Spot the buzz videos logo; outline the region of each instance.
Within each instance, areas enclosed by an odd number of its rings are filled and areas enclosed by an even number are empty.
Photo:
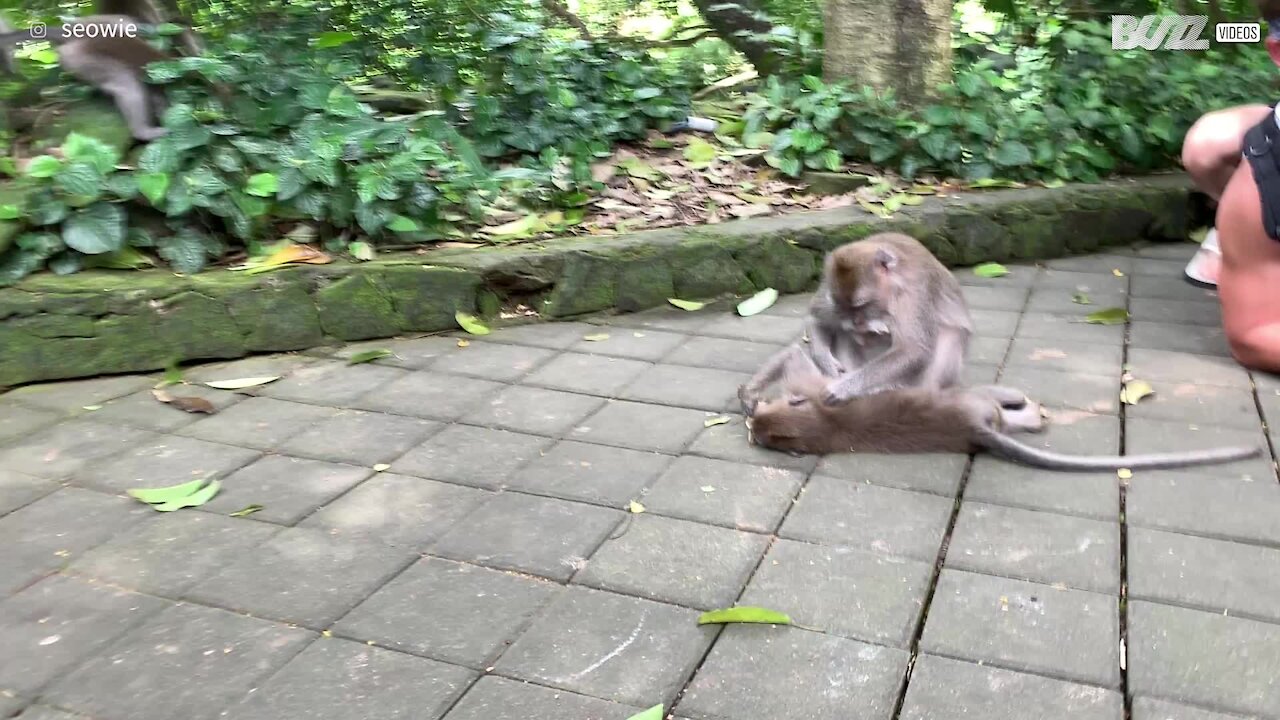
[[[1128,15],[1112,15],[1112,49],[1121,50],[1143,49],[1148,50],[1164,49],[1169,50],[1207,50],[1210,42],[1202,36],[1209,20],[1207,16],[1185,15],[1151,15],[1139,17]],[[1220,43],[1257,43],[1262,37],[1260,24],[1247,23],[1216,23],[1214,30],[1215,40]]]

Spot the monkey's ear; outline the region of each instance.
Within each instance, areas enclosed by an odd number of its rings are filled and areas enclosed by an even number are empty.
[[[876,248],[875,257],[875,261],[878,266],[886,270],[894,268],[898,261],[897,256],[890,250],[884,247]]]

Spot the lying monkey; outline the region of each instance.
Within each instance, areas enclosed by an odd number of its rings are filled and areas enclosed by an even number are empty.
[[[168,131],[152,122],[152,117],[159,118],[165,106],[164,96],[159,89],[147,86],[143,80],[145,65],[170,57],[139,38],[121,35],[124,27],[141,25],[137,20],[125,15],[96,15],[71,20],[65,25],[48,27],[46,38],[35,38],[30,30],[13,31],[0,18],[0,49],[7,55],[9,46],[34,39],[46,39],[56,48],[61,66],[72,75],[111,96],[127,124],[133,137],[140,141],[149,141],[161,137]]]
[[[1260,447],[1232,447],[1184,452],[1125,456],[1072,456],[1039,449],[1013,439],[1008,433],[1023,431],[1037,432],[1043,428],[1039,406],[1029,401],[1017,390],[995,386],[938,390],[904,389],[857,398],[843,405],[829,406],[822,402],[827,382],[811,364],[808,369],[792,364],[787,371],[787,393],[779,399],[761,402],[748,423],[753,442],[771,449],[801,453],[824,454],[854,451],[896,453],[947,452],[971,453],[983,450],[1032,466],[1057,471],[1085,471],[1171,468],[1228,462],[1258,456]]]
[[[788,363],[798,356],[807,358],[830,383],[821,394],[824,404],[844,403],[853,398],[894,389],[916,387],[933,390],[949,387],[959,382],[973,325],[957,279],[919,242],[901,233],[880,233],[835,249],[825,260],[822,283],[814,295],[805,325],[808,342],[798,341],[775,355],[738,391],[745,415],[751,416],[766,389],[779,379]]]

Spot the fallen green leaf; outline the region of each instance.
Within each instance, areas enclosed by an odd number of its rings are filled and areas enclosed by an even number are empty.
[[[791,618],[786,614],[758,607],[742,606],[703,613],[698,620],[699,625],[709,624],[746,623],[786,625],[791,625]]]
[[[262,376],[260,377],[240,378],[236,379],[208,381],[205,385],[216,389],[231,390],[243,389],[267,384],[278,380],[281,376]]]
[[[172,486],[150,489],[142,488],[126,490],[127,494],[145,503],[153,504],[169,502],[190,495],[200,489],[208,481],[207,477]]]
[[[470,334],[483,336],[488,335],[491,331],[484,323],[474,316],[460,311],[455,313],[455,319],[461,328]]]
[[[1203,243],[1207,235],[1209,228],[1206,226],[1192,230],[1189,234],[1188,239],[1192,242],[1199,244]]]
[[[695,136],[689,139],[689,142],[684,151],[684,158],[691,163],[700,164],[705,164],[709,163],[715,159],[717,154],[716,146]]]
[[[366,363],[383,358],[393,356],[392,350],[384,349],[372,349],[365,351],[356,353],[349,357],[347,361],[347,365],[352,365]]]
[[[1120,392],[1120,401],[1125,404],[1130,405],[1135,405],[1144,398],[1155,393],[1154,389],[1148,382],[1136,379],[1125,383]]]
[[[493,227],[482,228],[481,232],[500,237],[515,237],[529,234],[535,230],[539,223],[539,216],[536,214],[529,214],[523,218]]]
[[[170,512],[189,507],[197,507],[204,504],[214,497],[220,491],[221,483],[215,479],[203,488],[189,495],[161,504],[153,505],[154,509],[160,512]]]
[[[724,415],[708,418],[704,422],[704,427],[711,427],[726,424],[732,421],[730,417]]]
[[[229,514],[232,517],[244,517],[262,510],[264,506],[257,504],[251,504],[238,511]]]
[[[1072,295],[1072,302],[1076,304],[1087,305],[1092,304],[1088,294],[1081,292],[1077,292]]]
[[[163,388],[172,385],[180,384],[184,382],[183,374],[177,362],[173,362],[168,365],[160,382],[154,386],[157,389]]]
[[[973,267],[973,273],[977,276],[985,278],[995,278],[1004,276],[1010,274],[1010,271],[1004,266],[998,263],[985,263]]]
[[[600,342],[608,339],[610,334],[604,333],[587,334],[583,338],[584,341],[593,342]]]
[[[370,243],[361,241],[355,241],[348,244],[348,251],[351,256],[358,260],[365,261],[373,260],[376,256],[376,252],[374,248]]]
[[[702,302],[684,300],[672,298],[668,298],[668,302],[674,306],[683,310],[690,311],[696,311],[705,307],[706,303]]]
[[[737,308],[737,312],[740,316],[747,317],[755,315],[769,308],[777,301],[779,294],[777,290],[772,288],[767,288],[738,304]]]
[[[1124,308],[1114,307],[1095,312],[1090,314],[1085,317],[1084,322],[1091,324],[1110,325],[1116,325],[1125,323],[1129,317],[1129,313]]]
[[[634,715],[630,716],[627,720],[663,720],[665,711],[664,705],[659,704]]]

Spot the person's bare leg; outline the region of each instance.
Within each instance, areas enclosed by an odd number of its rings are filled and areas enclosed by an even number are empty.
[[[1242,162],[1226,187],[1216,216],[1223,256],[1222,274],[1219,290],[1225,333],[1234,357],[1247,368],[1280,373],[1280,297],[1276,294],[1280,285],[1280,241],[1269,238],[1263,227],[1261,201],[1250,164]]]

